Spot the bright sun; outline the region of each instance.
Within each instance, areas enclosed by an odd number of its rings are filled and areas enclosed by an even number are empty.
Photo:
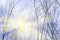
[[[15,28],[20,28],[18,29],[17,34],[19,34],[21,37],[24,33],[26,36],[27,34],[32,33],[28,31],[31,31],[31,27],[29,27],[29,25],[33,25],[27,22],[23,18],[11,19],[11,18],[9,19],[9,25],[10,27],[9,27],[9,30],[15,29]],[[26,33],[28,33],[26,34]]]
[[[20,16],[19,14],[21,13],[13,14],[17,17],[13,17],[9,18],[8,24],[6,30],[8,31],[18,28],[17,34],[19,35],[17,36],[21,36],[25,37],[23,36],[28,37],[30,37],[34,34],[32,33],[36,34],[37,37],[37,32],[34,28],[33,26],[33,22],[28,22],[27,19],[31,16],[29,15],[28,14],[25,10]],[[30,13],[30,12],[29,11],[29,13]],[[8,26],[9,26],[9,27],[8,28]]]

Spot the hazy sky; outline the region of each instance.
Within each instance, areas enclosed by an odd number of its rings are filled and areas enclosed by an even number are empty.
[[[25,37],[29,37],[31,35],[28,35],[32,32],[30,31],[34,31],[34,34],[38,33],[37,32],[32,26],[34,26],[31,24],[33,24],[32,20],[34,19],[28,19],[34,17],[36,15],[32,13],[36,13],[34,11],[34,6],[33,2],[34,4],[33,0],[16,0],[16,2],[15,0],[16,4],[14,8],[11,16],[8,22],[9,23],[8,26],[9,26],[7,30],[8,31],[9,31],[15,28],[19,28],[18,27],[20,28],[17,33],[18,34],[22,36],[24,36],[23,33],[25,34]],[[8,0],[0,0],[0,11],[4,11],[3,12],[5,18],[7,12],[6,8],[6,4],[7,6],[9,2],[6,1]],[[2,35],[1,31],[2,33],[2,26],[0,25],[1,26],[0,29],[0,36],[1,34],[0,39],[1,40],[2,36],[1,33]],[[60,16],[58,16],[57,21],[58,19],[58,24],[59,24],[60,24]],[[60,15],[60,8],[59,8],[57,13]],[[40,19],[38,19],[42,22],[43,21],[43,17]],[[59,30],[60,29],[60,25],[57,26],[59,27],[57,29]],[[36,26],[35,23],[34,25]],[[1,22],[1,18],[0,20]],[[33,34],[33,32],[31,33]],[[10,1],[11,3],[11,0]],[[60,1],[59,2],[60,4]],[[37,4],[37,6],[38,6],[38,5]],[[0,12],[0,14],[1,14],[1,13]],[[4,18],[4,20],[5,20],[5,19]],[[29,26],[29,27],[28,28],[28,26]],[[10,30],[8,30],[8,29],[9,29]],[[33,36],[34,36],[35,35],[33,35]]]

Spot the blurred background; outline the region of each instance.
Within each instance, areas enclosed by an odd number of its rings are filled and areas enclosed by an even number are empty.
[[[0,40],[60,40],[60,0],[0,0]]]

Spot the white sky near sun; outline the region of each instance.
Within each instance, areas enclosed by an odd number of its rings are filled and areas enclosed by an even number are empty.
[[[33,31],[32,29],[34,28],[30,26],[32,26],[32,23],[28,22],[27,21],[29,17],[29,13],[28,15],[30,8],[27,8],[22,11],[24,12],[19,13],[21,12],[16,11],[16,8],[14,11],[12,16],[11,17],[12,21],[11,19],[10,24],[13,24],[11,25],[15,27],[11,27],[13,28],[17,27],[21,28],[18,30],[18,34],[24,35],[22,34],[25,33],[25,36],[29,36],[30,31],[32,30]],[[28,11],[28,12],[27,13],[27,11]],[[16,19],[17,19],[17,20],[16,21]],[[14,25],[15,25],[16,26],[14,26]]]
[[[29,15],[31,15],[32,13],[30,13],[30,12],[32,12],[33,9],[33,6],[32,6],[34,4],[30,3],[31,2],[31,0],[29,0],[29,1],[28,0],[21,0],[21,2],[19,3],[14,8],[10,19],[9,19],[8,24],[7,26],[10,26],[6,28],[6,32],[19,27],[19,29],[18,30],[17,33],[19,35],[20,34],[21,36],[23,36],[23,32],[25,34],[25,37],[29,37],[29,35],[32,31],[35,31],[33,30],[33,27],[31,27],[32,26],[32,23],[26,21],[28,20],[29,17]],[[6,6],[6,1],[2,0],[0,1],[0,4],[3,7]],[[29,12],[30,14],[28,14]],[[35,33],[37,33],[35,32]],[[28,2],[27,2],[28,1]]]

